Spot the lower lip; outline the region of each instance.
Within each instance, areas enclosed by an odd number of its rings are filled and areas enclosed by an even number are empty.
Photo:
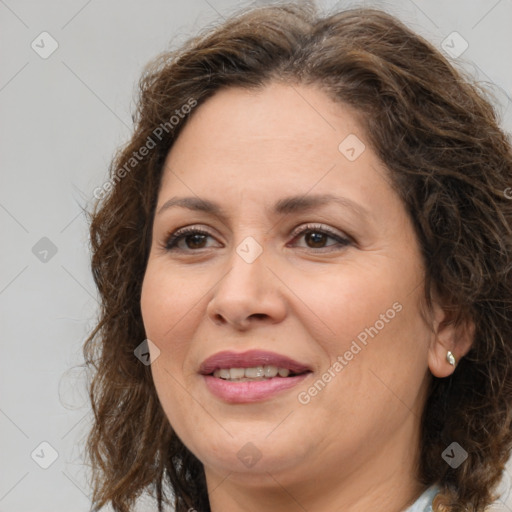
[[[207,387],[211,393],[227,402],[234,403],[248,403],[260,401],[267,399],[283,391],[294,387],[305,379],[309,373],[303,374],[291,377],[276,377],[269,379],[258,381],[251,381],[237,382],[229,381],[209,375],[204,376]]]

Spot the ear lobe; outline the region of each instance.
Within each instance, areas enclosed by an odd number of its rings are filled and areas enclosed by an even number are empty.
[[[449,320],[446,317],[438,323],[436,322],[433,334],[433,339],[428,354],[428,364],[431,372],[435,377],[443,378],[452,374],[461,358],[465,356],[471,348],[474,339],[475,327],[474,322],[469,318],[456,325],[454,321]],[[455,365],[451,365],[447,357],[449,351],[452,353],[455,359]]]

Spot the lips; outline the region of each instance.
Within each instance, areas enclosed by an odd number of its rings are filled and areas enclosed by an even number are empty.
[[[307,365],[292,359],[286,356],[267,351],[255,350],[239,353],[228,351],[219,352],[205,359],[200,366],[199,373],[203,375],[212,375],[215,370],[234,368],[250,368],[260,366],[274,366],[281,368],[288,369],[292,374],[299,375],[305,373],[310,372],[311,368]]]
[[[266,401],[278,396],[293,388],[306,379],[312,371],[308,365],[276,353],[258,350],[253,350],[241,353],[229,351],[220,352],[209,357],[200,365],[199,372],[207,388],[211,394],[225,403],[236,404],[246,404]],[[257,374],[257,378],[251,378],[253,370]],[[240,376],[245,368],[245,377]],[[260,376],[261,371],[268,375]]]

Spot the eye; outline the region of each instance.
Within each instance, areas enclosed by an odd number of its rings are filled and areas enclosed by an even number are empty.
[[[206,231],[193,226],[189,227],[183,228],[169,234],[165,244],[165,249],[169,251],[176,250],[191,250],[208,248],[205,244],[207,238],[212,236]],[[185,243],[186,247],[181,246],[183,241]]]
[[[306,245],[305,247],[310,249],[317,250],[328,249],[328,251],[322,251],[325,252],[329,252],[333,250],[336,250],[351,244],[351,240],[349,238],[342,236],[334,231],[321,225],[313,225],[309,224],[293,233],[294,240],[304,237]],[[335,244],[325,245],[328,239],[332,239],[336,242]],[[334,249],[329,248],[334,246]]]
[[[328,249],[321,252],[329,252],[333,250],[337,250],[351,244],[351,240],[321,225],[316,225],[308,224],[292,234],[294,241],[303,237],[306,244],[303,248],[315,250],[319,250]],[[166,251],[181,251],[207,249],[211,247],[207,245],[208,238],[214,238],[208,231],[193,226],[182,228],[170,233],[167,238],[165,244]],[[325,245],[329,239],[334,240],[334,244]]]

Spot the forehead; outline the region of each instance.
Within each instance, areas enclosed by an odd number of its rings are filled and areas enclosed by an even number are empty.
[[[210,151],[231,153],[235,150],[239,151],[243,145],[250,142],[274,152],[293,150],[300,154],[312,149],[330,151],[337,156],[338,144],[348,133],[359,133],[362,137],[362,130],[356,119],[356,113],[348,106],[334,102],[317,86],[292,85],[273,83],[256,90],[249,90],[237,87],[227,88],[219,91],[193,111],[176,144],[186,142],[188,147],[194,146],[199,149],[207,147]],[[194,155],[188,155],[189,159]]]
[[[238,88],[227,88],[220,91],[194,110],[167,157],[162,182],[161,195],[167,196],[171,193],[214,197],[223,201],[262,196],[273,201],[285,195],[341,193],[360,203],[372,202],[372,196],[383,198],[391,192],[386,171],[369,146],[364,132],[354,112],[350,107],[332,101],[319,87],[278,84],[273,83],[255,91]],[[160,208],[169,197],[163,197],[159,201]]]

